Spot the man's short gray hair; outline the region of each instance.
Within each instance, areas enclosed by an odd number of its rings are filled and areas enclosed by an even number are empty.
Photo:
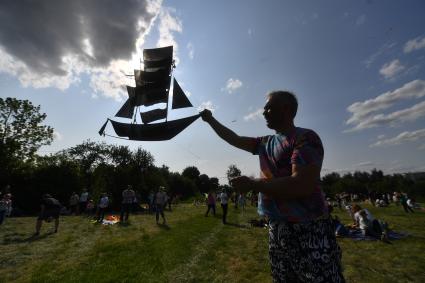
[[[292,112],[292,117],[295,118],[297,111],[298,107],[298,103],[297,98],[295,94],[289,91],[285,91],[280,90],[276,91],[273,91],[268,94],[268,96],[269,98],[273,96],[279,97],[280,98],[286,102],[291,108]]]

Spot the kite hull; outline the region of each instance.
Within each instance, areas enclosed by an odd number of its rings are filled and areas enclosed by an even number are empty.
[[[121,137],[127,137],[131,140],[148,141],[157,141],[168,140],[174,137],[182,131],[201,116],[198,113],[197,115],[175,120],[160,123],[150,124],[130,124],[118,122],[110,120],[114,129],[116,134]]]

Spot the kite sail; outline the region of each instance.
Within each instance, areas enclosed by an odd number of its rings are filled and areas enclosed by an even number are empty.
[[[119,137],[128,138],[129,140],[150,141],[157,141],[168,140],[174,137],[200,117],[199,114],[175,120],[168,120],[168,116],[169,112],[168,107],[169,94],[171,87],[171,82],[173,82],[173,94],[172,98],[171,109],[177,109],[191,107],[193,106],[174,77],[172,81],[172,71],[175,67],[173,57],[173,46],[151,49],[144,49],[143,56],[144,70],[134,70],[135,87],[127,86],[128,98],[118,111],[115,116],[132,120],[128,123],[118,122],[108,118],[99,131],[99,135],[105,135],[106,126],[110,121],[115,132]],[[153,106],[158,104],[163,105],[152,110],[142,111],[140,106]],[[151,123],[162,119],[166,122]],[[137,123],[139,113],[141,123]]]

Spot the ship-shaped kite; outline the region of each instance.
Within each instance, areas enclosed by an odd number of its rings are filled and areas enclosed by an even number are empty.
[[[105,136],[105,129],[108,122],[110,121],[117,136],[131,140],[148,141],[154,141],[169,140],[178,134],[201,116],[199,114],[175,120],[168,120],[169,96],[172,80],[173,82],[173,91],[171,109],[176,109],[190,107],[194,107],[192,105],[172,74],[174,66],[173,55],[173,46],[150,49],[143,50],[143,56],[144,70],[134,70],[135,87],[127,86],[128,99],[115,115],[117,117],[131,119],[130,123],[121,123],[108,118],[98,133]],[[157,108],[143,112],[140,110],[141,106],[152,106],[158,104],[164,106],[165,103],[165,108]],[[142,123],[137,123],[137,117],[140,113]],[[151,123],[162,119],[166,122]]]

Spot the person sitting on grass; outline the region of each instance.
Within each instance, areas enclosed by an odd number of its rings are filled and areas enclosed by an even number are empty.
[[[338,237],[343,237],[348,235],[349,233],[348,229],[345,226],[340,220],[339,217],[335,215],[332,220],[335,228],[335,236]]]
[[[59,221],[59,217],[62,206],[59,201],[48,194],[44,194],[42,198],[41,205],[41,210],[36,222],[36,231],[34,235],[37,236],[41,233],[40,232],[42,225],[43,220],[47,222],[49,222],[53,219],[55,219],[55,228],[54,233],[58,232]]]
[[[407,201],[408,208],[409,206],[412,210],[415,209],[419,209],[421,208],[419,204],[417,203],[416,202],[414,198],[409,198]]]
[[[362,209],[359,205],[353,205],[354,221],[355,219],[354,227],[359,228],[362,232],[363,236],[370,236],[374,238],[380,239],[384,241],[388,241],[387,236],[388,229],[388,225],[386,222],[380,221],[374,218],[372,214],[366,209]]]

